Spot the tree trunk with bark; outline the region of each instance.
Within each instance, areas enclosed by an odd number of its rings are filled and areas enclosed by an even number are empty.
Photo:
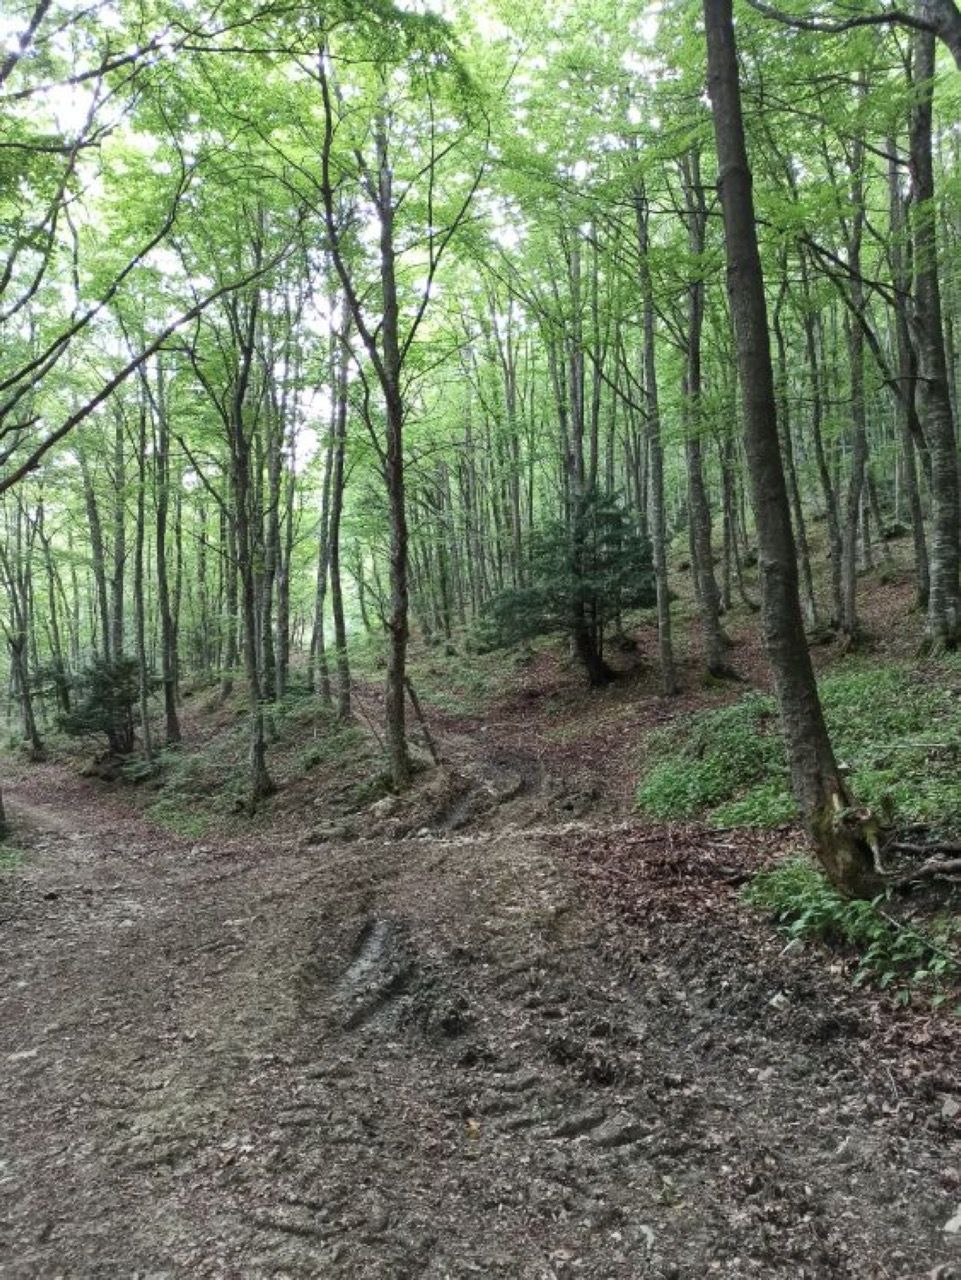
[[[730,302],[735,331],[743,404],[745,444],[754,500],[762,591],[763,637],[774,675],[794,793],[806,829],[829,878],[844,894],[874,897],[881,883],[857,814],[838,769],[823,716],[810,655],[805,641],[790,511],[781,459],[764,283],[756,233],[751,175],[746,150],[731,0],[704,0],[709,86],[718,159],[719,185],[724,221]]]
[[[109,663],[111,657],[111,626],[106,569],[106,558],[100,510],[88,460],[84,451],[80,448],[78,455],[80,462],[86,512],[89,528],[91,563],[94,579],[100,638],[99,650],[104,660]]]
[[[341,574],[341,524],[345,479],[345,457],[348,407],[348,384],[349,336],[346,330],[340,338],[340,358],[338,363],[337,396],[331,492],[329,542],[329,567],[337,678],[337,714],[339,719],[347,721],[351,715],[351,680]]]
[[[927,639],[933,649],[955,649],[961,632],[959,613],[959,571],[961,567],[958,459],[945,349],[937,255],[932,143],[933,83],[935,68],[935,36],[929,32],[919,32],[915,38],[914,55],[915,106],[911,126],[912,226],[914,238],[915,320],[926,433],[931,455],[932,533],[929,554],[930,589],[929,593]],[[920,6],[925,14],[934,8],[930,0]]]
[[[177,706],[177,665],[175,619],[171,604],[168,567],[167,536],[170,492],[170,431],[167,413],[163,368],[158,357],[156,395],[154,403],[155,532],[156,536],[155,549],[159,616],[161,636],[161,658],[166,746],[176,746],[182,741]]]
[[[889,253],[895,296],[895,330],[897,357],[897,400],[898,428],[901,442],[903,483],[906,491],[913,538],[917,606],[925,611],[928,607],[930,583],[927,543],[916,460],[916,452],[921,431],[916,409],[917,360],[911,337],[906,299],[910,288],[910,271],[908,267],[907,218],[899,183],[896,141],[890,138],[888,145],[890,156],[888,171],[890,236]]]
[[[259,296],[255,291],[244,307],[237,299],[231,299],[231,330],[238,344],[237,355],[238,363],[227,415],[233,502],[233,518],[240,590],[241,617],[243,626],[243,653],[249,712],[249,800],[252,808],[275,789],[266,764],[266,729],[259,649],[258,581],[255,562],[254,485],[252,471],[252,430],[246,421],[248,391],[250,386],[259,315]]]
[[[150,717],[150,674],[146,638],[146,614],[144,592],[144,557],[146,534],[145,505],[147,477],[146,472],[147,442],[147,404],[142,402],[139,413],[139,431],[137,443],[138,471],[133,580],[135,638],[139,676],[139,701],[143,754],[146,761],[151,762],[153,758],[153,741]]]
[[[721,600],[714,567],[711,513],[703,469],[702,339],[705,303],[704,264],[705,240],[708,213],[701,180],[699,151],[695,147],[683,157],[680,165],[688,226],[688,245],[691,256],[690,278],[688,286],[687,343],[684,383],[687,429],[685,448],[688,477],[689,513],[692,550],[692,571],[695,576],[705,644],[705,661],[708,672],[715,677],[729,677],[733,674],[726,658],[727,639],[720,623]]]
[[[114,500],[111,593],[111,648],[115,660],[123,657],[124,645],[124,610],[126,550],[126,466],[123,416],[118,410],[114,439],[113,476]]]
[[[660,670],[662,690],[666,695],[675,695],[679,689],[673,652],[671,629],[670,593],[668,577],[664,476],[655,346],[655,317],[653,285],[648,257],[650,240],[649,231],[650,206],[642,187],[635,194],[634,198],[643,321],[643,377],[647,415],[648,472],[651,540],[655,578]]]

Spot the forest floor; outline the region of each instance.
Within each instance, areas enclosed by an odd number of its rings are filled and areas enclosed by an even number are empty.
[[[481,713],[456,701],[430,714],[445,766],[423,772],[410,797],[378,799],[350,819],[307,805],[316,772],[287,782],[272,812],[252,827],[230,815],[192,839],[159,826],[125,788],[83,778],[65,762],[17,767],[4,788],[21,861],[0,874],[0,1134],[0,1274],[5,1276],[498,1277],[520,1280],[736,1277],[952,1278],[961,1274],[961,1035],[952,1017],[851,987],[844,965],[786,939],[740,900],[740,885],[796,841],[789,829],[763,834],[644,822],[629,807],[638,743],[650,727],[727,692],[697,689],[668,705],[638,676],[589,701],[554,654],[544,654]],[[754,652],[745,640],[738,659],[747,672]]]

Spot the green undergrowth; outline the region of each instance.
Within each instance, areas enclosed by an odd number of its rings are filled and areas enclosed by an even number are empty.
[[[471,716],[483,714],[499,698],[505,695],[523,679],[524,670],[532,660],[534,649],[545,642],[539,641],[532,645],[523,645],[512,649],[481,653],[467,652],[455,646],[414,651],[410,665],[411,680],[425,712],[430,708],[455,716]]]
[[[18,849],[5,843],[0,843],[0,874],[13,872],[19,868],[23,860],[23,853]]]
[[[915,992],[928,997],[935,1006],[957,997],[961,971],[961,921],[946,913],[923,920],[900,921],[891,913],[884,898],[866,902],[843,899],[808,860],[796,857],[755,876],[742,895],[749,904],[773,918],[793,940],[820,943],[851,958],[854,982],[889,990],[899,1003],[907,1003]],[[960,1004],[954,1011],[961,1014]]]
[[[245,813],[248,797],[249,726],[245,706],[236,720],[198,746],[164,750],[157,755],[153,774],[156,796],[145,810],[148,817],[174,833],[199,840],[231,815]],[[358,723],[342,724],[318,698],[304,690],[296,690],[267,713],[268,766],[275,781],[283,786],[309,777],[321,785],[321,774],[327,784],[333,779],[343,808],[358,807],[383,792],[375,770],[371,766],[371,738]]]
[[[926,677],[901,664],[864,664],[824,677],[820,682],[822,701],[837,756],[846,767],[857,799],[881,813],[897,815],[897,821],[924,823],[941,837],[961,833],[961,692],[950,666],[934,668]],[[636,791],[640,810],[660,819],[699,817],[720,826],[774,827],[790,821],[795,813],[774,699],[753,693],[734,704],[702,713],[659,733],[651,740],[647,768]]]
[[[519,647],[511,651],[476,653],[471,651],[465,635],[457,633],[452,641],[439,641],[429,644],[414,638],[408,652],[408,675],[425,713],[432,709],[454,716],[480,714],[500,695],[507,692],[528,659],[529,647]],[[355,680],[379,687],[385,679],[387,664],[387,643],[382,635],[372,633],[356,637],[351,641],[350,656],[352,674]]]

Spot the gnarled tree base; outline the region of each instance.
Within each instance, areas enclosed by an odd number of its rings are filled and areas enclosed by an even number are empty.
[[[878,821],[871,811],[851,805],[846,797],[835,791],[829,801],[808,819],[807,828],[816,855],[830,881],[839,892],[848,898],[871,899],[884,892],[889,883],[880,864]]]

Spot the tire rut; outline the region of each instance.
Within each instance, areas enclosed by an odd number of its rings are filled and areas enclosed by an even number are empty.
[[[0,1181],[0,1271],[15,1277],[152,1273],[214,1277],[298,1276],[638,1280],[904,1276],[945,1261],[944,1194],[933,1187],[948,1157],[944,1145],[879,1110],[861,1127],[864,1078],[821,1043],[793,1044],[788,1026],[719,1020],[717,992],[675,953],[635,949],[585,898],[553,846],[579,824],[545,824],[543,832],[515,830],[331,845],[319,853],[287,848],[183,857],[182,850],[100,854],[92,902],[67,892],[56,839],[37,856],[7,937],[8,970],[0,987],[0,1030],[16,1029],[16,1051],[0,1062],[0,1115],[11,1160]],[[145,908],[123,929],[107,887],[117,883]],[[819,1117],[844,1113],[847,1145]],[[886,1211],[861,1225],[865,1196]]]

